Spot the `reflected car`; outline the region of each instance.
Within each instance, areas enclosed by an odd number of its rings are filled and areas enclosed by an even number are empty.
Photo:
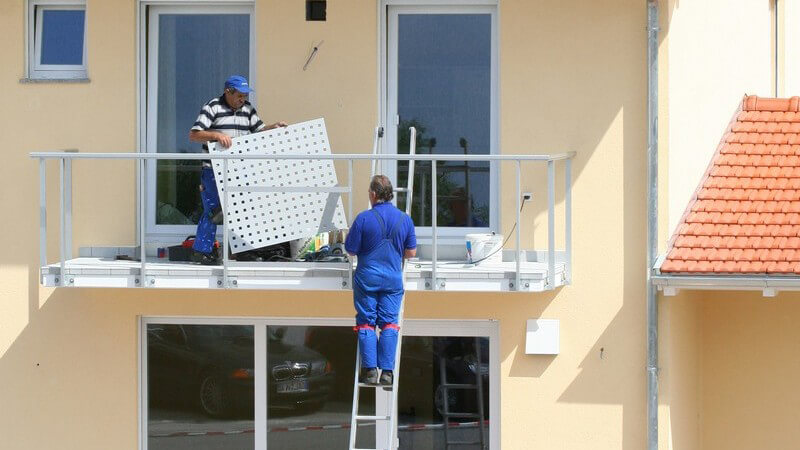
[[[401,353],[401,390],[398,402],[399,413],[416,417],[420,420],[440,421],[445,410],[445,395],[449,413],[479,413],[479,402],[483,402],[484,418],[489,419],[489,339],[485,337],[427,337],[405,336]],[[305,335],[305,346],[322,354],[339,374],[332,395],[339,400],[348,400],[352,397],[353,373],[357,343],[355,334],[350,328],[326,326],[307,328]],[[448,384],[476,385],[478,372],[484,389],[480,400],[477,389],[444,389],[441,380],[441,361],[444,361]],[[451,418],[452,421],[474,421],[474,418]],[[476,345],[480,346],[480,356],[476,351]]]
[[[149,399],[157,404],[170,402],[196,404],[204,414],[213,417],[227,417],[237,412],[253,411],[254,391],[254,350],[252,326],[227,325],[190,325],[154,324],[147,327]],[[300,410],[314,410],[320,408],[328,398],[334,376],[329,362],[319,353],[302,346],[281,343],[282,333],[279,327],[269,333],[269,349],[267,357],[267,369],[270,374],[268,400],[269,407]]]

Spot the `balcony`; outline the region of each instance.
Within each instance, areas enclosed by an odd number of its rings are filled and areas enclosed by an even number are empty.
[[[220,266],[205,266],[182,262],[171,262],[157,256],[157,248],[162,245],[154,237],[146,235],[145,203],[148,167],[160,160],[200,160],[210,158],[205,154],[161,153],[81,153],[67,151],[31,153],[31,157],[40,160],[40,283],[48,287],[224,289],[350,290],[354,263],[308,262],[237,262],[225,256]],[[571,280],[571,164],[574,153],[550,155],[417,155],[335,154],[310,156],[302,155],[214,155],[214,159],[224,161],[224,174],[228,174],[228,160],[328,160],[346,167],[347,186],[304,187],[249,186],[226,189],[222,201],[225,206],[234,192],[317,192],[346,199],[347,221],[354,217],[353,197],[354,163],[376,161],[428,161],[430,165],[430,180],[436,179],[437,166],[444,162],[480,161],[513,166],[516,174],[516,223],[513,248],[503,248],[501,261],[469,264],[464,261],[464,240],[444,235],[434,216],[430,218],[430,236],[419,238],[418,257],[408,261],[406,268],[406,289],[412,291],[543,292],[568,284]],[[135,164],[137,181],[136,236],[134,245],[115,247],[85,246],[79,248],[77,257],[73,254],[72,165],[75,160],[122,160]],[[521,248],[522,236],[533,231],[522,222],[522,169],[528,164],[546,165],[546,187],[547,249],[535,250]],[[59,172],[58,185],[58,260],[48,259],[48,231],[47,162],[52,160],[57,164]],[[562,248],[556,249],[556,163],[563,171],[563,223]],[[436,182],[431,187],[431,211],[437,211]],[[227,216],[221,241],[230,243]]]

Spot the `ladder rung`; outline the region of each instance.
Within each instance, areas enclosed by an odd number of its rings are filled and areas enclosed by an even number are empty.
[[[441,384],[440,386],[444,388],[453,389],[477,389],[478,386],[474,384]]]
[[[408,190],[408,188],[397,187],[393,189],[395,190],[393,191],[398,192],[407,192]]]
[[[392,390],[394,386],[390,385],[380,385],[363,383],[359,383],[358,386],[364,388],[382,388],[385,390]]]
[[[452,417],[459,418],[481,418],[481,415],[476,413],[443,413],[442,416]]]
[[[357,415],[355,420],[362,421],[371,421],[390,420],[392,416],[386,415]]]

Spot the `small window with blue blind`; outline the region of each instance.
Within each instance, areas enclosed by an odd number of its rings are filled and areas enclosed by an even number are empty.
[[[46,1],[31,1],[29,13],[29,56],[30,60],[29,73],[30,78],[41,79],[81,79],[87,77],[86,53],[86,8],[84,3],[70,3]]]

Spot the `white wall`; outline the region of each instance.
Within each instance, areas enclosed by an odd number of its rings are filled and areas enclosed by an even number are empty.
[[[788,97],[800,95],[800,0],[783,0],[781,11],[783,15],[781,22],[784,26],[781,52],[784,59],[783,63],[784,71],[783,89],[781,95]]]
[[[668,46],[668,118],[668,230],[662,230],[662,236],[672,234],[713,155],[725,129],[744,95],[773,96],[773,20],[771,0],[674,0],[671,1]]]

